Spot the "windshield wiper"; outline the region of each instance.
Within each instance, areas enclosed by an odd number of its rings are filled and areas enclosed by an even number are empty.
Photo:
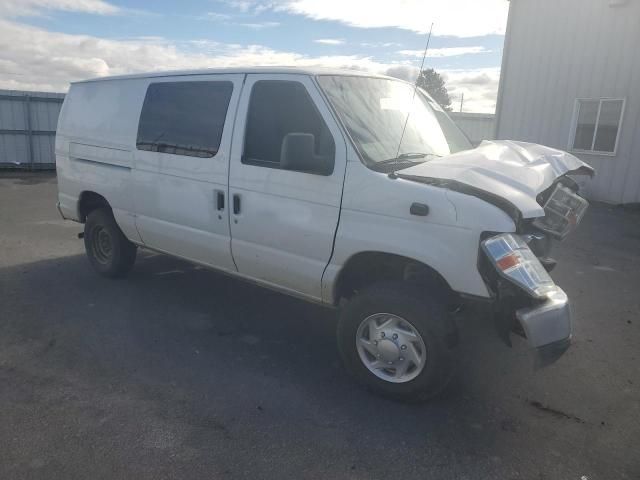
[[[432,153],[412,152],[406,152],[408,153],[403,153],[396,157],[384,160],[377,162],[377,165],[403,164],[406,163],[423,163],[421,162],[415,162],[414,160],[423,158],[428,157],[439,157],[441,156]]]

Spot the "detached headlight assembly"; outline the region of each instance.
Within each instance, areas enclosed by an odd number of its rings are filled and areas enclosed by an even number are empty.
[[[481,246],[488,259],[494,266],[500,275],[518,286],[534,298],[545,298],[547,294],[557,288],[555,284],[541,263],[522,238],[516,235],[507,233],[498,235],[483,241]]]
[[[533,225],[561,240],[576,227],[584,215],[588,206],[588,202],[568,188],[558,183],[553,192],[544,205],[545,216],[536,219],[533,223]]]

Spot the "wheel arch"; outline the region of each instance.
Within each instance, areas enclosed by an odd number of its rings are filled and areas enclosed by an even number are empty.
[[[334,304],[338,304],[343,298],[348,299],[361,289],[381,281],[400,280],[409,282],[433,289],[453,299],[456,294],[443,276],[436,269],[425,263],[410,257],[381,251],[361,251],[349,257],[337,274],[333,289],[333,298]]]
[[[88,215],[97,208],[107,208],[111,210],[111,206],[105,197],[94,191],[86,190],[81,193],[78,200],[78,218],[81,223],[85,223]]]

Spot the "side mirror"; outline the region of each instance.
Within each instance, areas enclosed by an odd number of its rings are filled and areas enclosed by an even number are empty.
[[[280,166],[283,169],[325,175],[330,175],[332,168],[327,164],[327,160],[323,157],[315,155],[315,138],[313,134],[307,133],[289,133],[283,139],[281,147]]]

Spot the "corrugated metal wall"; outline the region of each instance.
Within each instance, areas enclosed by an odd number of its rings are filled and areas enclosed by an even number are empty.
[[[449,114],[460,129],[464,132],[474,145],[478,145],[483,140],[490,140],[494,138],[495,132],[495,115],[491,114],[458,112],[454,112]]]
[[[609,97],[626,98],[626,106],[620,134],[617,154],[613,156],[579,153],[580,158],[594,167],[597,172],[596,179],[586,182],[588,197],[613,203],[640,202],[640,0],[511,0],[509,24],[506,37],[497,114],[497,138],[529,141],[567,150],[569,142],[576,98],[598,98]]]
[[[14,167],[23,168],[55,168],[55,156],[54,151],[56,126],[64,95],[60,93],[29,92],[6,90],[0,90],[0,168]]]

